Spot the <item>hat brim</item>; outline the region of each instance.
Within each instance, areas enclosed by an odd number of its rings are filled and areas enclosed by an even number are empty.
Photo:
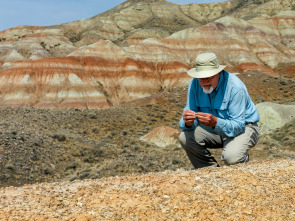
[[[227,65],[218,65],[220,66],[216,69],[208,70],[199,71],[195,68],[193,68],[188,71],[187,72],[188,75],[194,78],[206,78],[211,77],[217,74],[222,71],[226,66],[227,68]]]

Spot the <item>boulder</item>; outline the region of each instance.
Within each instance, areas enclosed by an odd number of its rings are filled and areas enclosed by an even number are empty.
[[[178,136],[179,138],[180,130],[165,126],[161,126],[154,129],[144,136],[139,139],[141,140],[148,143],[153,144],[159,147],[164,148],[170,145],[179,145]]]
[[[259,113],[260,117],[259,125],[261,130],[261,135],[263,134],[267,134],[273,132],[275,129],[283,127],[286,123],[290,122],[291,120],[295,118],[295,105],[285,105],[267,102],[263,102],[265,103],[260,103],[256,105],[257,109]]]

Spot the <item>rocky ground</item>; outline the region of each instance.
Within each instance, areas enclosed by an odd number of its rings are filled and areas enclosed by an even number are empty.
[[[186,101],[186,88],[177,88],[154,96],[124,104],[120,106],[102,110],[72,109],[37,109],[25,107],[21,108],[0,108],[0,186],[20,186],[40,182],[72,181],[81,179],[90,179],[134,173],[142,173],[181,169],[192,169],[191,165],[180,145],[172,145],[162,148],[144,142],[139,139],[155,128],[161,126],[167,126],[178,129],[178,122],[181,117],[182,111]],[[293,79],[282,78],[251,72],[238,75],[246,84],[255,103],[266,101],[274,101],[280,103],[294,103],[294,88],[295,84]],[[295,159],[294,144],[295,122],[291,122],[283,128],[269,135],[262,136],[257,146],[251,150],[251,160],[260,160],[282,158]],[[211,150],[219,161],[220,150]]]
[[[295,209],[294,205],[295,193],[295,179],[294,175],[295,165],[295,160],[270,160],[261,162],[254,162],[232,166],[226,166],[218,168],[207,168],[191,171],[182,170],[143,174],[135,174],[105,178],[70,182],[52,183],[54,184],[45,183],[18,187],[0,188],[0,220],[39,220],[67,220],[71,221],[78,220],[84,221],[91,220],[212,220],[216,221],[223,220],[261,220],[288,221],[295,220]]]

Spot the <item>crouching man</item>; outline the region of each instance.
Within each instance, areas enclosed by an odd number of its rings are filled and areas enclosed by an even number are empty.
[[[219,166],[217,162],[207,148],[223,148],[221,159],[228,165],[247,162],[249,158],[248,150],[256,144],[259,138],[259,130],[257,123],[259,120],[259,115],[255,106],[249,95],[246,87],[240,79],[233,74],[229,73],[223,69],[227,66],[219,65],[217,56],[213,53],[204,53],[197,56],[196,61],[196,67],[188,71],[188,75],[194,78],[190,83],[188,88],[186,108],[184,108],[183,115],[179,123],[180,128],[184,131],[180,135],[179,140],[194,168],[199,168],[211,166]]]

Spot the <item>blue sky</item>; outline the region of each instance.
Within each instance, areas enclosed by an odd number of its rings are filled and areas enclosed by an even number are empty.
[[[0,31],[20,25],[26,25],[43,26],[59,24],[83,19],[92,17],[116,6],[124,2],[126,0],[110,0],[106,1],[100,0],[5,0],[1,1],[0,10]],[[178,4],[182,4],[199,3],[197,4],[206,3],[221,2],[226,0],[168,0],[171,2]]]

